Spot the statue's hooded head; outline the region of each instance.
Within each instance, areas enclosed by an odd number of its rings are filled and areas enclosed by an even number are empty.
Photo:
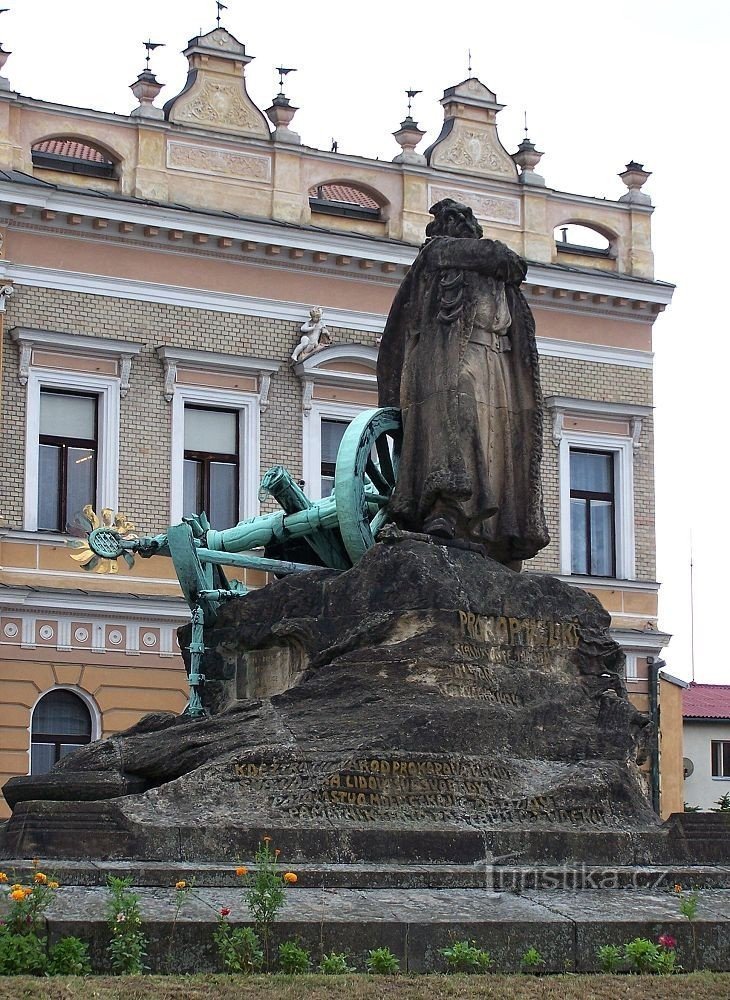
[[[446,198],[438,202],[430,208],[430,212],[434,217],[433,221],[426,226],[426,237],[442,236],[481,239],[483,235],[483,230],[477,221],[471,208],[450,198]]]

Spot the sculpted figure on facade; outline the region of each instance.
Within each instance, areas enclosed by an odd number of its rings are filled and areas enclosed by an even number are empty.
[[[430,208],[434,219],[426,229],[427,239],[394,300],[384,331],[378,362],[379,405],[401,407],[404,426],[404,439],[397,484],[388,510],[400,528],[480,543],[495,560],[518,568],[521,561],[532,557],[549,542],[543,509],[540,476],[542,448],[542,397],[533,317],[519,286],[526,274],[526,262],[499,241],[485,240],[471,209],[447,197]]]
[[[324,320],[322,306],[313,306],[310,310],[310,318],[300,327],[301,337],[299,342],[291,356],[292,363],[302,361],[317,351],[329,345],[331,341],[328,329]]]

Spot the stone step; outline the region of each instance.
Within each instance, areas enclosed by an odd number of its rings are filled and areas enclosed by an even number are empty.
[[[730,970],[730,889],[707,889],[700,893],[697,917],[692,928],[680,913],[676,894],[670,891],[590,889],[578,892],[562,890],[528,890],[519,894],[482,889],[379,888],[375,889],[307,888],[299,884],[287,891],[285,905],[273,929],[272,953],[281,941],[297,939],[316,959],[333,950],[347,952],[353,964],[362,970],[369,950],[387,945],[400,960],[403,972],[445,971],[439,950],[458,940],[469,939],[491,952],[498,971],[517,971],[523,951],[534,946],[544,956],[546,972],[597,971],[596,949],[605,944],[622,944],[638,935],[654,940],[666,932],[677,939],[678,960],[687,971],[698,965],[709,970]],[[206,972],[221,968],[211,935],[221,907],[229,907],[232,924],[249,921],[243,889],[227,886],[194,888],[175,920],[175,888],[138,887],[144,931],[149,938],[148,961],[151,971]],[[108,893],[99,887],[62,886],[46,916],[50,942],[73,933],[90,943],[94,968],[103,970],[109,934],[106,924]]]
[[[323,864],[291,863],[301,888],[398,889],[485,888],[503,892],[519,893],[529,890],[651,889],[672,891],[677,883],[685,889],[719,888],[730,889],[730,865],[621,866],[573,864],[557,865],[523,865],[491,864],[483,861],[472,865]],[[152,888],[169,888],[182,879],[201,887],[228,889],[240,888],[241,882],[230,862],[167,863],[128,861],[99,862],[66,860],[45,861],[40,859],[38,867],[65,886],[93,887],[104,886],[108,876],[133,877],[135,885]],[[36,869],[30,859],[5,859],[0,865],[13,881],[28,882]]]

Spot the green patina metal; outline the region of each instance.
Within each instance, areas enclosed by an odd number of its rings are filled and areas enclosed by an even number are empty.
[[[222,530],[212,529],[204,513],[186,516],[181,523],[170,526],[164,534],[139,538],[123,537],[113,526],[103,525],[90,531],[87,543],[97,558],[111,560],[123,558],[131,569],[135,557],[170,556],[184,596],[192,611],[192,632],[189,675],[190,693],[186,714],[195,716],[204,713],[200,693],[204,678],[199,669],[204,650],[203,629],[214,622],[222,602],[245,595],[246,587],[237,581],[227,581],[223,567],[250,568],[283,575],[324,567],[344,570],[353,566],[374,543],[376,534],[387,518],[387,504],[396,483],[402,434],[400,411],[392,407],[363,411],[347,428],[337,454],[333,495],[311,502],[283,466],[274,466],[263,477],[258,498],[263,502],[271,496],[282,509],[254,517]],[[253,550],[277,548],[277,553],[301,539],[312,552],[312,563],[257,554]]]

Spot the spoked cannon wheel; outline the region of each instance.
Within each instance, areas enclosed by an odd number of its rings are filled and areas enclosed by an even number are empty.
[[[350,424],[342,438],[336,461],[334,490],[339,528],[344,545],[354,565],[375,542],[375,536],[387,518],[386,505],[394,490],[398,472],[402,439],[402,427],[400,411],[395,408],[382,408],[363,412]]]

